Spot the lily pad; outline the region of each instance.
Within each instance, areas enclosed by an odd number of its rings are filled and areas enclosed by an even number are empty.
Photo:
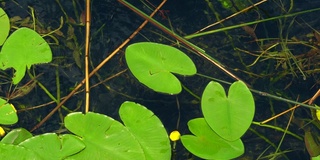
[[[5,100],[0,98],[0,124],[2,124],[9,125],[14,124],[18,121],[18,117],[15,109],[13,105],[6,102],[8,101]]]
[[[79,152],[85,148],[84,144],[80,138],[70,134],[66,134],[59,136],[57,134],[53,133],[48,133],[36,136],[35,136],[24,141],[19,144],[19,146],[22,146],[33,151],[43,159],[50,160],[64,159],[70,156]]]
[[[16,160],[20,159],[37,160],[43,160],[43,158],[42,158],[36,154],[36,153],[31,150],[24,147],[17,145],[1,143],[0,141],[0,159],[5,160]]]
[[[240,81],[235,82],[230,86],[227,97],[224,89],[219,83],[211,81],[206,87],[204,91],[202,96],[201,103],[202,110],[204,117],[208,124],[218,135],[227,140],[232,141],[239,139],[247,130],[250,126],[252,122],[254,114],[255,109],[254,100],[252,95],[250,91],[244,83]]]
[[[138,142],[128,130],[128,129],[119,122],[107,116],[101,114],[89,112],[85,114],[79,112],[68,114],[65,118],[65,125],[68,130],[77,135],[80,136],[86,147],[83,151],[71,157],[71,158],[76,159],[83,159],[98,160],[102,159],[109,160],[141,160],[145,159],[142,148]]]
[[[207,123],[204,118],[197,118],[189,121],[188,124],[189,129],[193,135],[185,135],[181,136],[181,141],[185,148],[193,154],[201,158],[206,159],[232,159],[237,157],[243,154],[244,152],[244,146],[240,138],[234,141],[228,141],[222,138],[213,131]]]
[[[7,38],[10,30],[10,22],[8,16],[1,7],[0,10],[0,27],[1,25],[0,34],[0,46],[2,46],[2,45]]]
[[[181,51],[171,46],[156,43],[146,42],[142,42],[133,44],[127,47],[125,56],[127,64],[130,70],[135,77],[142,83],[155,91],[165,93],[172,94],[176,94],[180,93],[182,89],[179,79],[172,73],[188,76],[196,74],[196,68],[194,64],[190,58],[185,54]]]
[[[133,102],[125,102],[120,106],[119,114],[122,120],[125,125],[134,136],[140,144],[147,159],[152,160],[158,159],[165,160],[169,160],[171,157],[171,148],[169,139],[166,131],[162,123],[158,117],[154,115],[155,114],[143,106],[140,105]]]
[[[19,83],[25,74],[26,68],[30,69],[31,65],[50,62],[52,59],[52,53],[50,48],[48,44],[38,33],[31,29],[22,27],[17,30],[11,34],[4,44],[0,53],[0,69],[14,68],[16,72],[15,73],[13,79],[13,83],[15,84]]]
[[[3,138],[1,141],[3,143],[10,144],[14,144],[16,145],[33,136],[30,132],[23,128],[17,128],[19,129],[15,129],[11,131],[4,137]]]

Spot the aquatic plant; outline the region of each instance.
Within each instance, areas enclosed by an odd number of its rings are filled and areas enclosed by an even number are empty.
[[[81,26],[76,23],[71,22],[71,17],[76,17],[77,21],[87,13],[83,10],[78,1],[72,1],[74,16],[64,10],[59,0],[56,1],[67,20],[65,24],[60,18],[60,27],[52,32],[50,27],[46,28],[36,24],[37,20],[33,17],[32,22],[28,19],[28,31],[39,32],[39,28],[46,29],[46,34],[39,34],[48,41],[45,37],[49,35],[58,46],[54,46],[57,51],[64,47],[70,49],[72,54],[67,56],[56,56],[50,66],[54,66],[55,72],[47,68],[46,73],[54,73],[56,77],[56,96],[52,95],[40,82],[43,78],[33,77],[40,67],[32,67],[39,63],[47,63],[48,61],[24,63],[20,66],[12,65],[3,65],[3,69],[12,68],[20,70],[15,74],[23,77],[21,68],[27,69],[30,79],[30,86],[26,82],[26,88],[30,93],[30,89],[41,87],[57,105],[44,119],[39,111],[32,119],[42,121],[33,128],[32,132],[40,126],[54,113],[58,111],[62,123],[56,125],[73,133],[71,134],[63,134],[62,130],[58,130],[59,134],[49,133],[33,136],[29,131],[20,128],[12,130],[1,140],[1,148],[13,151],[5,154],[17,159],[22,159],[13,153],[19,151],[24,157],[32,156],[49,160],[48,156],[54,159],[80,159],[96,152],[107,153],[111,159],[131,158],[170,159],[170,148],[175,155],[177,149],[185,148],[194,156],[208,159],[221,158],[226,159],[238,157],[244,153],[246,146],[242,139],[249,140],[242,136],[247,133],[256,135],[258,140],[263,140],[264,144],[271,145],[265,150],[274,149],[276,153],[264,152],[256,154],[268,154],[265,158],[280,156],[285,156],[285,153],[295,151],[294,149],[287,149],[283,151],[281,147],[285,136],[289,135],[300,142],[305,138],[305,144],[311,157],[315,157],[320,154],[316,151],[320,148],[315,138],[319,134],[309,131],[313,128],[307,126],[304,122],[308,122],[309,126],[319,126],[316,120],[319,107],[312,104],[315,98],[307,104],[279,97],[286,96],[282,91],[278,91],[276,96],[253,89],[258,83],[270,88],[275,87],[267,82],[262,83],[254,81],[262,77],[269,77],[273,83],[280,80],[283,76],[297,73],[296,78],[301,72],[307,79],[312,72],[317,74],[317,70],[305,71],[306,67],[316,67],[317,65],[312,62],[314,55],[318,50],[316,44],[310,45],[301,40],[297,42],[311,48],[309,56],[294,56],[294,52],[288,45],[297,43],[296,39],[289,40],[287,35],[280,36],[279,43],[269,43],[273,38],[261,38],[261,35],[255,34],[255,26],[251,25],[274,20],[280,20],[306,13],[309,11],[291,12],[277,17],[256,17],[262,19],[205,32],[202,31],[183,37],[176,34],[187,35],[169,21],[169,11],[162,17],[170,23],[170,29],[144,13],[141,16],[175,39],[170,41],[164,34],[158,34],[162,40],[156,40],[161,43],[144,42],[134,43],[127,47],[123,56],[119,51],[142,29],[143,25],[101,62],[98,66],[91,64],[94,69],[88,76],[95,75],[94,83],[97,77],[100,82],[90,88],[102,84],[99,90],[107,89],[111,94],[118,94],[124,97],[142,100],[135,95],[129,95],[126,90],[130,90],[129,86],[125,86],[122,80],[126,79],[133,83],[139,81],[143,85],[133,86],[143,90],[150,89],[156,92],[177,96],[177,108],[179,114],[169,118],[177,119],[177,125],[180,121],[180,111],[179,100],[181,91],[190,93],[195,99],[187,103],[198,107],[202,114],[196,118],[189,120],[188,125],[190,133],[184,129],[182,133],[177,132],[182,128],[177,126],[170,136],[173,144],[171,149],[168,140],[168,136],[161,122],[154,114],[144,107],[133,102],[126,102],[121,105],[119,113],[123,123],[115,120],[108,116],[91,112],[84,113],[76,112],[81,106],[82,98],[77,99],[77,105],[73,101],[69,108],[62,105],[69,97],[78,93],[82,85],[89,81],[88,77],[83,81],[78,80],[70,86],[61,86],[62,90],[66,88],[73,90],[68,97],[62,97],[68,90],[60,91],[60,82],[67,82],[58,80],[70,67],[66,71],[61,64],[84,69],[81,60],[83,45],[78,39],[76,28],[83,34]],[[291,114],[288,126],[284,129],[275,122],[271,125],[266,125],[268,121],[258,122],[253,121],[254,105],[251,92],[257,93],[257,100],[261,96],[279,100],[285,102],[311,108],[314,116],[314,121],[308,117],[301,120]],[[187,39],[198,37],[205,38],[211,34],[223,31],[230,40],[235,40],[237,35],[231,35],[231,29],[242,28],[251,36],[250,40],[254,39],[260,50],[252,52],[243,44],[244,49],[232,47],[239,57],[227,59],[228,68],[214,58],[225,59],[224,55],[220,57],[219,52],[209,53],[213,51],[211,46],[196,40],[194,44]],[[186,46],[193,52],[209,61],[211,65],[203,66],[197,69],[211,68],[212,63],[222,70],[233,79],[237,79],[229,70],[233,72],[241,71],[249,76],[244,76],[251,86],[250,90],[242,80],[230,83],[198,73],[192,61],[182,50],[182,45]],[[115,54],[119,59],[119,67],[126,67],[122,71],[107,78],[103,77],[115,72],[96,72]],[[225,17],[218,13],[213,4],[226,3],[240,9],[246,6],[238,6],[230,1],[221,1],[214,2],[206,1],[208,6],[203,12],[207,14],[208,20],[214,13],[219,24],[227,20],[232,16],[219,20],[219,17]],[[121,87],[117,88],[111,86],[105,81],[119,75],[124,75],[127,66],[122,62],[124,56],[132,75],[138,80],[131,78],[131,74],[125,74],[126,78],[121,79]],[[264,134],[259,132],[264,127],[283,133],[280,143]],[[103,43],[109,43],[104,38],[102,29],[109,24],[105,23],[92,33],[91,41],[97,39]],[[199,75],[206,82],[198,83],[195,88],[189,89],[189,84],[183,84],[185,80],[192,79]],[[267,69],[289,68],[281,76],[268,75]],[[1,113],[16,115],[13,106],[6,102]],[[263,73],[255,73],[255,69],[265,62],[271,60],[277,61],[275,65],[270,63],[268,67],[263,67]],[[300,134],[289,129],[289,124],[299,124],[299,128],[303,128],[306,133]],[[7,101],[17,102],[19,112],[39,107],[22,108],[24,104],[19,101],[13,101],[9,95]],[[209,42],[231,44],[222,37],[211,37]],[[153,10],[155,14],[160,7],[150,6],[151,2],[141,1],[147,8]],[[94,101],[91,107],[112,108],[118,109],[118,105],[114,106],[97,105]],[[228,94],[220,84],[230,84]],[[200,93],[199,88],[205,87],[202,96],[197,96],[194,92]],[[272,115],[277,113],[273,109],[273,101],[269,100]],[[0,14],[0,22],[6,21],[6,15]],[[130,140],[130,146],[123,145],[123,140]],[[19,25],[14,27],[14,30],[27,29]],[[260,16],[255,4],[250,6]],[[57,38],[50,35],[54,32],[61,34]],[[68,80],[73,80],[75,72],[68,72],[72,78]],[[294,111],[299,106],[295,106],[285,112]],[[146,39],[154,40],[155,36],[148,35]],[[39,144],[39,140],[46,141],[48,145]],[[16,85],[14,90],[26,90]],[[68,146],[72,143],[76,144],[74,150]],[[73,56],[71,64],[64,63]],[[216,75],[215,70],[210,70],[210,75]],[[312,39],[318,37],[315,29]],[[50,90],[55,87],[46,81],[42,81],[50,85]],[[9,131],[10,126],[6,127],[2,125],[5,131]],[[249,56],[244,56],[238,52],[248,53]],[[4,57],[4,63],[12,59]],[[261,120],[260,113],[258,112],[257,120]],[[104,48],[104,46],[95,46],[91,48]],[[173,43],[167,46],[168,42],[162,39],[168,40]],[[251,14],[245,10],[239,13]],[[141,115],[145,115],[144,119],[139,119]],[[158,133],[162,134],[158,137],[153,136]],[[289,27],[296,21],[292,20]],[[143,120],[149,118],[153,120],[147,121]],[[59,151],[58,146],[64,146]],[[29,73],[30,66],[33,73]],[[155,124],[149,121],[158,121]],[[253,60],[251,56],[258,57]],[[150,153],[157,153],[161,151],[159,155]],[[102,158],[98,156],[89,158]],[[67,35],[62,34],[67,30]],[[202,46],[206,51],[197,46]],[[237,66],[240,62],[244,65]],[[14,79],[14,84],[19,79]],[[4,32],[0,36],[8,34]],[[247,65],[248,61],[253,65]],[[184,118],[183,124],[187,123]],[[103,112],[112,114],[114,112]],[[10,54],[3,54],[6,57]],[[280,117],[277,115],[271,118]],[[117,63],[112,63],[118,67]],[[285,87],[290,87],[291,83]],[[108,100],[106,104],[111,104]],[[60,110],[61,106],[65,110]],[[66,110],[68,115],[64,115]],[[97,132],[87,132],[93,130]],[[159,146],[159,141],[163,142]],[[207,84],[208,80],[212,80]]]
[[[50,159],[63,159],[67,158],[76,159],[99,159],[103,158],[108,159],[170,159],[171,153],[169,139],[164,127],[159,119],[150,111],[144,107],[133,102],[124,102],[121,106],[119,112],[123,124],[110,117],[101,114],[89,112],[85,114],[79,112],[71,113],[65,117],[65,127],[74,134],[65,134],[47,133],[34,136],[28,131],[22,128],[15,129],[9,132],[0,142],[1,159]],[[5,116],[7,122],[12,118]],[[2,119],[0,123],[4,123]],[[1,106],[0,111],[3,110]]]

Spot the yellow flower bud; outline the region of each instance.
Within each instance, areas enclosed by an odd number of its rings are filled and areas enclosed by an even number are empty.
[[[3,128],[1,126],[0,129],[0,137],[3,137],[5,134],[5,132]]]
[[[171,132],[169,137],[171,141],[175,141],[179,140],[181,135],[180,135],[179,131],[175,131],[177,130]]]

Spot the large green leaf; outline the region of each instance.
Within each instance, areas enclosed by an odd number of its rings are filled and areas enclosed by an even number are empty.
[[[195,155],[201,158],[208,159],[231,159],[239,156],[244,153],[244,146],[241,140],[239,139],[236,140],[231,142],[224,139],[217,135],[208,125],[204,118],[197,118],[189,121],[188,124],[189,130],[195,135],[185,135],[181,136],[181,139],[182,143],[186,149]]]
[[[218,135],[227,140],[232,141],[239,139],[247,130],[251,124],[254,114],[254,100],[252,95],[250,91],[244,83],[240,81],[237,81],[230,86],[227,97],[224,89],[219,83],[215,82],[210,82],[205,89],[202,96],[201,103],[202,111],[205,119],[209,125]]]
[[[45,134],[39,135],[28,139],[20,143],[19,146],[22,146],[33,151],[43,159],[50,160],[57,160],[64,159],[70,156],[79,152],[85,148],[84,144],[80,138],[70,134],[66,134],[59,136],[57,134],[53,133],[47,133]]]
[[[27,139],[32,137],[33,136],[30,132],[23,128],[17,128],[19,129],[15,129],[11,131],[4,137],[3,138],[1,141],[3,143],[10,144],[14,144],[16,145],[26,140]]]
[[[127,47],[125,57],[129,68],[133,75],[142,83],[155,91],[164,93],[173,94],[178,94],[182,89],[180,81],[175,77],[172,73],[183,75],[194,75],[196,72],[196,68],[194,64],[191,59],[179,50],[173,47],[166,45],[148,42],[142,42],[133,44]]]
[[[121,118],[125,125],[138,141],[143,149],[146,159],[151,160],[159,159],[160,160],[169,160],[171,157],[171,148],[169,139],[166,131],[163,125],[157,116],[152,112],[143,106],[142,106],[133,102],[125,102],[120,106],[119,114]]]
[[[33,30],[23,27],[13,32],[5,42],[2,48],[0,55],[0,69],[14,68],[16,72],[13,78],[13,83],[15,84],[19,83],[24,76],[27,67],[29,69],[33,64],[46,63],[50,62],[52,59],[52,53],[50,48],[47,42],[37,33]]]
[[[7,144],[3,143],[0,142],[0,159],[3,160],[43,160],[43,158],[39,156],[34,152],[31,150],[21,146],[11,144]]]
[[[18,117],[15,109],[13,105],[6,102],[8,101],[5,100],[0,98],[0,124],[10,125],[16,123],[18,121]]]
[[[7,15],[1,7],[0,10],[0,27],[1,25],[0,32],[0,46],[2,45],[7,38],[8,35],[10,30],[10,24],[9,19]]]
[[[71,157],[76,159],[105,160],[141,160],[145,159],[142,149],[140,145],[130,132],[119,122],[107,116],[101,114],[89,112],[85,114],[79,112],[68,114],[65,118],[65,125],[68,130],[77,135],[81,137],[86,147],[83,151]]]

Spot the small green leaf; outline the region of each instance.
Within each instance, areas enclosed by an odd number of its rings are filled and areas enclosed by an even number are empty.
[[[153,160],[158,159],[165,160],[169,160],[171,157],[171,148],[169,140],[168,135],[162,123],[158,117],[154,115],[155,114],[143,106],[140,105],[133,102],[124,102],[121,106],[119,110],[119,114],[121,118],[125,125],[138,141],[143,149],[146,159]]]
[[[247,130],[250,126],[253,119],[255,109],[253,96],[250,91],[244,83],[240,81],[237,81],[230,86],[227,98],[224,88],[217,82],[210,82],[205,89],[202,96],[201,105],[203,114],[205,119],[209,125],[218,135],[227,140],[232,141],[239,139]]]
[[[22,27],[17,30],[11,34],[4,44],[0,53],[0,69],[14,68],[16,72],[15,73],[13,79],[13,83],[15,84],[19,83],[22,78],[23,78],[25,74],[26,68],[30,69],[31,65],[35,64],[44,63],[49,63],[52,59],[52,53],[50,48],[48,44],[38,33],[31,29]]]
[[[14,124],[18,121],[18,117],[15,109],[13,105],[8,103],[3,99],[0,98],[0,124],[2,124],[9,125]]]
[[[16,145],[33,136],[30,132],[23,128],[17,128],[19,129],[15,129],[9,132],[1,141],[3,143],[10,144],[14,144]]]
[[[44,159],[49,160],[65,159],[66,158],[83,150],[85,147],[84,143],[77,137],[73,135],[69,134],[67,134],[60,136],[54,133],[47,133],[41,135],[35,136],[26,140],[19,144],[19,145],[31,150]]]
[[[193,154],[201,158],[208,159],[232,159],[237,157],[243,154],[244,152],[244,146],[241,140],[239,139],[238,139],[234,141],[228,141],[222,138],[215,133],[208,125],[204,118],[197,118],[189,121],[188,124],[189,130],[195,135],[185,135],[181,136],[181,141],[185,148]]]
[[[142,42],[133,44],[127,47],[125,55],[128,67],[134,76],[142,83],[155,91],[164,93],[173,94],[178,94],[182,89],[181,84],[177,77],[172,74],[174,73],[184,75],[194,75],[196,72],[196,68],[194,64],[191,59],[179,50],[173,47],[166,45],[154,43],[146,42]]]
[[[8,16],[1,7],[0,10],[0,27],[1,25],[0,32],[0,46],[2,46],[2,45],[7,38],[10,30],[10,22]]]
[[[308,152],[311,157],[315,157],[320,155],[320,144],[317,143],[318,139],[317,141],[317,138],[320,136],[315,133],[308,131],[305,132],[304,140],[306,148]],[[315,138],[313,137],[316,137],[316,140]]]
[[[107,116],[101,114],[89,112],[85,114],[78,112],[69,114],[65,118],[65,125],[68,130],[77,135],[81,137],[86,147],[83,151],[71,157],[75,159],[83,159],[98,160],[102,159],[111,160],[141,160],[145,159],[142,149],[138,142],[128,130],[128,129],[119,122]]]
[[[319,156],[313,157],[311,157],[311,160],[320,160],[320,154]]]

